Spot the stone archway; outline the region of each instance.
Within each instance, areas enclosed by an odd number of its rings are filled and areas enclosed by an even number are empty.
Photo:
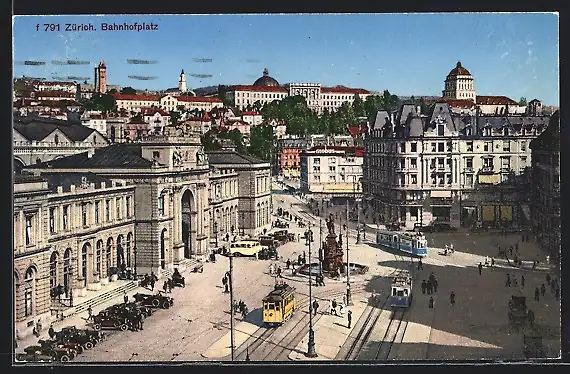
[[[197,217],[197,213],[195,209],[195,200],[191,190],[186,190],[182,196],[181,201],[181,223],[182,241],[184,244],[184,250],[183,257],[188,260],[194,252],[195,254],[195,246],[197,223],[196,221]]]
[[[117,236],[116,252],[116,264],[117,268],[121,269],[122,265],[125,264],[124,243],[124,237],[122,234]]]
[[[166,238],[167,230],[166,228],[162,230],[160,237],[160,266],[163,271],[166,267],[166,244],[167,236]]]
[[[72,250],[71,248],[67,248],[64,253],[64,257],[63,280],[64,291],[66,295],[67,298],[69,293],[71,291],[72,283],[72,268],[71,264],[72,256]]]
[[[81,276],[83,280],[83,287],[86,287],[88,282],[89,274],[89,269],[90,267],[88,263],[88,254],[91,253],[92,248],[90,243],[86,242],[83,246],[81,252]]]
[[[24,162],[17,158],[14,158],[13,161],[13,170],[14,174],[21,174],[22,170],[25,166]]]

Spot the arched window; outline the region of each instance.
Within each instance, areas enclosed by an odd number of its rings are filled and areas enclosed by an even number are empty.
[[[40,164],[42,162],[41,158],[37,157],[39,158],[36,158],[36,164]]]
[[[113,239],[111,238],[109,238],[107,242],[106,255],[106,271],[105,276],[109,276],[109,269],[111,266],[112,253],[113,245]]]
[[[72,275],[71,261],[72,251],[72,249],[71,248],[67,248],[64,254],[64,289],[67,295],[71,287]]]
[[[36,273],[34,267],[29,267],[26,272],[25,275],[26,288],[24,292],[25,307],[24,312],[25,310],[25,316],[29,316],[33,315],[34,311],[34,307],[35,287],[34,282]]]
[[[88,249],[90,249],[90,245],[89,243],[85,243],[82,248],[81,255],[81,275],[83,279],[84,285],[85,287],[87,284],[87,277],[88,279],[87,270],[88,266],[87,265],[87,259]]]
[[[101,275],[101,268],[102,256],[103,246],[103,242],[104,241],[100,240],[96,242],[96,250],[95,267],[95,271],[100,277]]]
[[[58,261],[58,257],[59,257],[57,252],[53,252],[50,258],[50,286],[53,290],[58,284],[57,273]]]

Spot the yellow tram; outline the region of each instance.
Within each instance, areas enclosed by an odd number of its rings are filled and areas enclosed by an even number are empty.
[[[283,283],[275,285],[275,289],[268,294],[263,300],[263,322],[267,325],[281,325],[293,315],[296,309],[295,288]]]

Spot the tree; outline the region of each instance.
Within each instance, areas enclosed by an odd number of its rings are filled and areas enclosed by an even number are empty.
[[[204,147],[204,150],[209,151],[220,150],[222,147],[216,136],[218,134],[218,130],[216,129],[211,129],[202,136],[201,137],[201,142]]]
[[[519,101],[519,105],[522,106],[526,106],[527,104],[527,99],[525,97],[521,97]]]
[[[250,140],[250,146],[248,150],[251,154],[263,160],[272,161],[272,157],[277,157],[273,150],[276,142],[273,132],[272,126],[266,125],[264,126],[256,126],[251,129]]]
[[[354,100],[352,104],[352,108],[356,117],[360,117],[367,116],[363,100],[362,100],[358,94],[355,94],[355,96]]]
[[[171,119],[171,123],[175,125],[176,124],[177,124],[181,116],[180,112],[176,111],[171,111],[170,114]]]
[[[243,135],[238,129],[234,129],[230,131],[225,131],[221,132],[218,134],[219,138],[223,139],[227,139],[231,141],[232,141],[238,152],[244,152],[246,149],[244,142]]]
[[[377,95],[372,95],[367,97],[365,103],[364,101],[364,106],[366,114],[369,118],[373,118],[380,109],[382,109],[382,104],[381,97]]]
[[[89,99],[83,99],[80,101],[86,110],[93,110],[100,111],[106,114],[110,112],[116,112],[117,108],[115,99],[109,94],[104,94],[96,93]]]
[[[118,92],[117,90],[113,88],[114,89],[112,89],[107,93],[112,94],[117,94]]]
[[[130,95],[136,95],[136,90],[133,88],[129,86],[130,87],[125,87],[121,89],[121,94]]]

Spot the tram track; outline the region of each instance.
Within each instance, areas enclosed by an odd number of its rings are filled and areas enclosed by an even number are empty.
[[[295,348],[299,341],[306,335],[309,324],[310,317],[307,309],[309,306],[309,297],[301,293],[296,293],[306,296],[298,300],[297,311],[304,314],[296,321],[289,320],[284,324],[288,329],[283,337],[276,337],[276,333],[284,331],[283,329],[261,327],[236,349],[234,356],[234,361],[244,361],[248,355],[251,361],[273,361],[283,359]],[[313,297],[314,299],[327,301],[332,298],[341,297],[344,295],[344,290],[333,289],[324,291]],[[364,292],[365,286],[361,285],[360,287],[355,287],[353,293],[358,294]],[[318,314],[313,317],[313,325],[322,317],[322,314]],[[271,347],[268,349],[263,347],[264,343]],[[289,328],[291,322],[294,322],[293,326]]]
[[[406,310],[393,310],[389,312],[385,309],[391,296],[388,296],[370,306],[362,324],[352,342],[348,343],[350,336],[335,358],[339,360],[387,360],[393,345],[399,339],[400,344],[407,326],[407,321],[402,322]],[[403,265],[407,263],[403,255],[394,254],[395,259],[400,262],[403,266],[394,269],[387,277],[395,277],[407,270],[409,265]],[[379,336],[381,329],[377,328],[382,316],[390,312],[390,319],[383,336]],[[356,324],[361,325],[362,316]]]

